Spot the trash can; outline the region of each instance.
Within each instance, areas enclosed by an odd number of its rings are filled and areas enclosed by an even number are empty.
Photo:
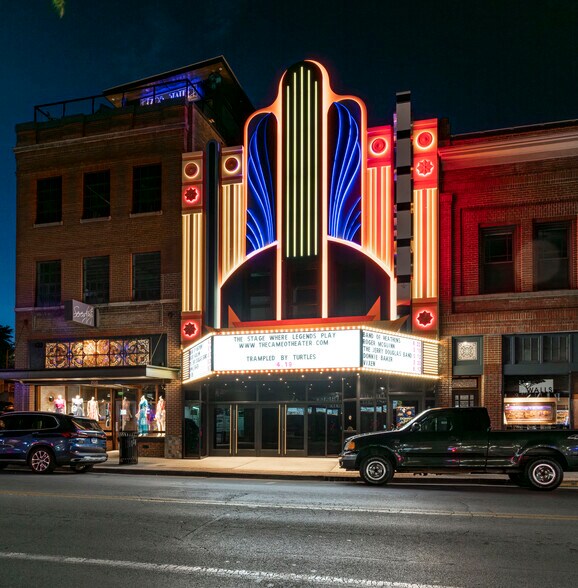
[[[131,465],[138,464],[138,447],[137,442],[138,436],[137,432],[129,431],[122,431],[118,433],[119,449],[119,465]]]

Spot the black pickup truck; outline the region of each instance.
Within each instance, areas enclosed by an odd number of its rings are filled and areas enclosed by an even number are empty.
[[[563,430],[517,431],[491,431],[488,411],[482,407],[468,408],[441,408],[426,410],[398,430],[362,434],[346,438],[339,462],[341,468],[353,471],[358,470],[363,480],[369,485],[384,485],[392,479],[396,471],[427,474],[468,473],[506,474],[517,485],[540,490],[555,490],[563,480],[564,471],[578,471],[578,431]]]

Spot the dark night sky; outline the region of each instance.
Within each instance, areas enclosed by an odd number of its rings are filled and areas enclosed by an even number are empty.
[[[4,49],[0,66],[0,232],[2,256],[0,291],[0,324],[14,326],[15,222],[15,163],[12,149],[15,144],[14,124],[32,120],[34,105],[99,94],[110,87],[195,63],[219,55],[224,55],[256,108],[272,102],[282,72],[294,63],[305,58],[316,58],[328,68],[335,92],[357,95],[367,103],[370,125],[390,124],[397,91],[411,90],[414,117],[449,117],[453,134],[578,118],[578,2],[574,0],[397,0],[330,0],[187,0],[67,0],[65,17],[60,19],[48,0],[0,1],[0,36]]]

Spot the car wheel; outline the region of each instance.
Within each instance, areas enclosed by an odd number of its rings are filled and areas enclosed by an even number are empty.
[[[29,460],[29,465],[34,473],[43,474],[51,473],[55,467],[55,459],[51,451],[45,448],[37,448],[32,451]]]
[[[360,475],[365,483],[371,485],[383,485],[388,483],[394,476],[394,467],[389,459],[379,456],[370,456],[363,460],[360,469]]]
[[[71,468],[73,472],[78,473],[86,473],[92,471],[92,470],[94,466],[92,465],[71,465]]]
[[[557,461],[550,459],[543,458],[530,461],[527,465],[525,471],[525,477],[531,489],[547,491],[554,490],[560,485],[563,480],[563,471],[560,465]]]
[[[523,487],[528,487],[529,483],[526,477],[523,473],[509,473],[508,476],[511,482],[518,486]]]

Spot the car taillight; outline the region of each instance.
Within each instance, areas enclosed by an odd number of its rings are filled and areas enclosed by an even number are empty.
[[[61,435],[67,438],[87,438],[88,436],[87,434],[82,432],[75,431],[73,432],[65,432]]]

